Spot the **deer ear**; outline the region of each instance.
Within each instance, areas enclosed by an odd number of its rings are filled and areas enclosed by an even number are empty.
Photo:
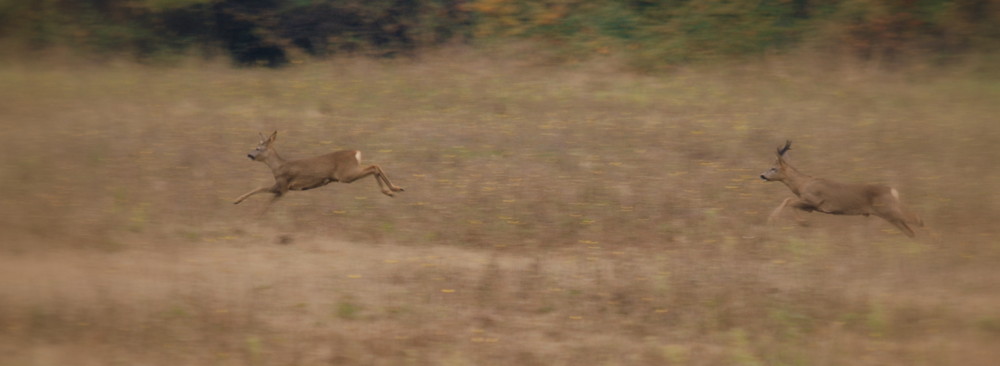
[[[276,130],[268,137],[267,142],[270,143],[276,140],[277,130]]]
[[[777,154],[779,158],[783,157],[788,150],[790,150],[791,145],[791,141],[790,140],[786,140],[786,142],[784,146],[777,149]]]

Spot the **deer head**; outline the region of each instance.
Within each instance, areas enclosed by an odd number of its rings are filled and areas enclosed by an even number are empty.
[[[784,160],[784,156],[787,151],[790,150],[791,141],[787,139],[784,146],[777,149],[776,154],[776,161],[774,165],[759,176],[766,181],[781,181],[786,178],[785,172],[788,165]]]
[[[277,131],[274,131],[269,137],[265,138],[264,135],[259,133],[260,141],[257,147],[248,154],[248,157],[252,160],[259,161],[263,161],[270,155],[272,151],[271,146],[276,138]]]

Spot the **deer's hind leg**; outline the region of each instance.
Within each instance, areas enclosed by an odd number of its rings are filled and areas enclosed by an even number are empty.
[[[915,237],[914,231],[910,228],[906,221],[900,216],[883,216],[879,216],[884,219],[898,228],[902,232],[906,235],[911,238]]]
[[[902,210],[898,207],[895,207],[887,209],[878,209],[875,215],[885,220],[893,225],[910,238],[914,238],[915,234],[908,222],[908,218]],[[911,223],[923,226],[919,221]]]
[[[895,226],[902,232],[910,238],[914,238],[915,234],[910,225],[923,226],[922,220],[917,216],[909,211],[902,205],[894,191],[891,196],[884,196],[877,199],[873,206],[874,210],[873,214],[887,221]]]
[[[372,165],[371,168],[374,168],[376,172],[376,178],[382,180],[390,190],[394,192],[398,192],[405,191],[404,188],[397,186],[393,184],[385,173],[380,166],[376,165]]]
[[[394,195],[393,191],[402,191],[402,189],[393,185],[384,178],[384,174],[377,165],[372,165],[365,168],[356,170],[345,174],[341,177],[338,177],[337,180],[346,183],[351,183],[357,180],[371,175],[375,175],[375,179],[382,193],[393,198]],[[386,183],[382,183],[384,179]],[[386,186],[388,183],[388,189]]]
[[[900,205],[899,209],[902,215],[901,216],[908,225],[912,224],[918,227],[924,227],[924,223],[921,217],[915,213],[904,206]]]

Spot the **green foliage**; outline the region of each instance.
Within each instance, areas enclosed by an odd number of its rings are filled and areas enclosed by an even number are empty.
[[[447,0],[251,0],[98,0],[82,1],[52,0],[6,0],[0,4],[0,35],[34,47],[67,46],[91,53],[130,53],[141,59],[155,58],[197,47],[201,49],[224,48],[238,64],[279,66],[288,62],[296,49],[318,58],[341,53],[361,53],[383,57],[409,53],[448,42],[489,42],[528,39],[549,45],[557,59],[572,61],[607,55],[620,55],[636,69],[658,69],[674,65],[788,51],[805,44],[859,58],[900,62],[917,55],[948,55],[996,50],[1000,36],[1000,0],[707,0],[701,1],[679,0],[477,0],[466,2]]]
[[[525,35],[576,46],[578,52],[574,57],[588,57],[594,54],[606,54],[616,50],[623,53],[638,67],[645,68],[738,55],[758,53],[771,48],[779,48],[791,46],[800,38],[802,28],[795,7],[784,1],[661,1],[633,1],[629,2],[607,1],[551,1],[543,7],[534,2],[513,0],[484,0],[476,3],[475,9],[481,13],[477,35],[496,34],[495,29],[506,29],[506,34]]]
[[[348,320],[353,320],[358,318],[359,314],[362,310],[361,306],[353,302],[347,301],[344,301],[337,303],[335,313],[338,318]]]
[[[219,1],[215,0],[136,0],[132,1],[132,6],[136,6],[142,8],[150,10],[148,11],[158,12],[174,10],[193,7],[193,6],[214,4]]]

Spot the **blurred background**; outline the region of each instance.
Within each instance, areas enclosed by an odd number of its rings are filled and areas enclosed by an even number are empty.
[[[0,233],[0,364],[451,365],[517,364],[670,365],[991,365],[1000,355],[994,345],[1000,338],[1000,244],[997,239],[1000,138],[1000,1],[733,0],[729,1],[279,1],[162,0],[44,1],[3,0],[0,11]],[[805,228],[786,215],[767,226],[766,216],[791,193],[783,185],[758,179],[786,138],[794,141],[789,160],[804,173],[837,180],[888,184],[900,190],[903,202],[927,223],[913,241],[879,218],[804,214]],[[234,206],[233,198],[273,180],[266,165],[246,159],[262,133],[278,130],[276,150],[291,159],[355,148],[407,191],[386,198],[371,178],[288,194],[261,215],[269,197],[260,194]]]
[[[938,64],[995,51],[1000,33],[996,0],[731,0],[727,1],[649,0],[610,1],[432,0],[131,0],[41,1],[5,0],[0,6],[0,33],[7,48],[19,51],[61,48],[77,57],[96,59],[122,57],[143,63],[168,64],[190,57],[228,57],[236,64],[278,67],[289,63],[351,55],[382,57],[414,56],[442,45],[492,45],[526,39],[547,50],[540,60],[564,63],[612,55],[629,68],[642,71],[667,70],[681,65],[810,49],[827,57],[846,57],[874,61],[878,64],[904,64],[919,60]]]

